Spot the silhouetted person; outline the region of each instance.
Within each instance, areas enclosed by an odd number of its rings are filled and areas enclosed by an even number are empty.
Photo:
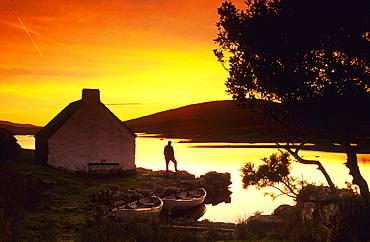
[[[175,170],[177,173],[177,162],[174,156],[174,150],[172,146],[171,145],[171,141],[168,141],[168,145],[165,146],[164,151],[164,155],[166,163],[166,169],[167,175],[168,177],[168,171],[169,163],[171,160],[174,164]]]

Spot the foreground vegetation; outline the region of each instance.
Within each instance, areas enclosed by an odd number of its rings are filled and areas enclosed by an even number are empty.
[[[169,186],[174,180],[165,177],[161,178],[151,176],[146,169],[138,169],[137,174],[123,177],[111,177],[101,176],[92,177],[82,174],[72,174],[46,167],[33,164],[33,151],[27,150],[22,150],[20,162],[7,159],[0,158],[0,191],[2,195],[0,199],[0,241],[175,241],[194,241],[206,239],[207,235],[196,230],[190,233],[185,229],[170,229],[174,222],[164,219],[153,221],[145,225],[138,222],[127,224],[118,223],[114,219],[101,217],[95,210],[91,200],[91,195],[101,190],[119,186],[129,189],[143,186],[154,179],[160,184]],[[187,223],[186,226],[195,227],[192,223]],[[214,226],[209,223],[208,227]]]
[[[315,200],[315,196],[327,188],[314,186],[306,186],[300,190],[297,196],[297,206],[289,208],[290,212],[279,209],[280,222],[258,220],[258,214],[249,218],[241,218],[237,224],[218,223],[207,221],[194,221],[182,219],[171,219],[166,216],[162,216],[152,221],[131,221],[125,224],[97,213],[91,199],[92,195],[99,191],[116,187],[131,188],[141,188],[154,181],[162,186],[170,186],[175,181],[150,170],[138,169],[136,175],[122,176],[88,176],[84,174],[68,173],[45,166],[36,165],[34,161],[34,150],[21,150],[10,132],[0,129],[0,241],[183,241],[369,241],[370,210],[359,196],[352,192],[337,193],[340,197]],[[259,184],[260,178],[278,181],[277,177],[288,175],[288,169],[265,169],[271,166],[275,167],[279,160],[283,161],[282,166],[287,167],[286,159],[281,159],[276,156],[264,159],[267,163],[256,171],[250,165],[244,174],[249,178],[243,182],[257,182],[260,186],[269,185],[263,182]],[[314,212],[310,214],[303,214],[304,210]],[[278,216],[277,209],[272,216]],[[311,219],[303,219],[304,215]],[[271,172],[274,176],[267,176]],[[312,206],[305,209],[306,205]]]
[[[339,241],[343,239],[350,241],[366,241],[370,214],[361,203],[361,199],[356,198],[346,198],[338,202],[341,211],[347,211],[335,217],[335,227],[328,227],[319,233],[315,224],[300,224],[299,212],[288,217],[284,223],[269,223],[258,221],[248,218],[241,218],[237,225],[229,224],[215,223],[207,221],[198,222],[182,220],[172,220],[164,217],[145,223],[134,221],[128,224],[120,223],[110,218],[100,216],[95,210],[89,196],[100,190],[120,186],[127,188],[136,188],[154,180],[162,185],[168,185],[174,182],[172,179],[156,177],[149,171],[140,168],[136,175],[121,177],[90,177],[80,174],[71,174],[31,163],[33,151],[23,150],[21,160],[17,162],[6,159],[0,159],[1,168],[0,173],[0,191],[2,195],[0,199],[0,241],[284,241],[320,241],[324,238],[329,241]],[[331,237],[325,237],[328,231]]]
[[[226,82],[227,92],[245,108],[257,114],[264,133],[270,133],[277,129],[284,129],[286,146],[280,146],[302,164],[315,164],[325,177],[328,184],[335,193],[335,186],[330,177],[320,162],[306,159],[298,153],[300,148],[309,143],[330,145],[334,143],[340,144],[347,156],[343,162],[349,170],[353,184],[358,186],[362,199],[370,207],[370,195],[369,186],[361,173],[358,163],[358,147],[368,147],[370,113],[365,111],[370,100],[370,56],[369,47],[370,17],[368,13],[370,9],[369,1],[361,0],[349,5],[345,1],[323,0],[281,0],[277,1],[263,0],[247,1],[242,9],[237,8],[231,1],[225,1],[218,10],[220,18],[216,25],[219,31],[215,41],[219,47],[213,51],[218,60],[230,74]],[[301,29],[306,30],[300,35],[296,34]],[[297,149],[292,149],[292,145],[298,145]],[[315,7],[317,3],[321,8]],[[333,19],[337,21],[327,21]]]

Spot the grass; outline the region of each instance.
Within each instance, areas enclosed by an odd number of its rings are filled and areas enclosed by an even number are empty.
[[[90,198],[91,195],[100,190],[120,186],[126,188],[137,188],[148,182],[152,181],[150,176],[146,175],[146,171],[139,169],[137,174],[123,177],[91,177],[81,174],[75,174],[67,173],[48,167],[37,165],[33,163],[33,153],[28,150],[22,150],[21,157],[22,162],[14,162],[7,160],[1,160],[2,171],[10,175],[8,180],[2,179],[4,189],[3,194],[9,193],[7,197],[13,201],[3,201],[4,204],[13,204],[14,209],[20,212],[8,215],[3,224],[4,225],[10,221],[17,226],[7,229],[8,232],[2,236],[12,237],[16,241],[46,241],[55,240],[62,241],[78,239],[79,230],[85,226],[87,219],[97,216]],[[37,206],[30,208],[21,208],[22,204],[29,203],[32,197],[37,200]],[[35,194],[29,195],[27,199],[18,193],[25,193],[32,188]],[[163,185],[167,185],[171,183],[171,179],[164,178],[160,181]],[[18,182],[27,178],[23,188],[20,189]]]
[[[7,193],[8,200],[0,201],[4,204],[11,204],[17,212],[0,217],[7,217],[0,226],[3,233],[0,237],[0,241],[106,241],[208,241],[233,240],[233,234],[214,230],[210,222],[207,226],[211,229],[207,231],[172,227],[176,222],[163,218],[154,220],[144,224],[134,221],[124,224],[111,219],[100,216],[94,209],[90,196],[100,190],[120,186],[127,189],[143,187],[154,179],[158,183],[165,186],[171,185],[175,180],[162,177],[154,177],[149,171],[139,168],[137,174],[128,176],[114,177],[100,176],[90,177],[86,175],[66,173],[49,167],[37,165],[32,162],[32,152],[25,150],[22,155],[22,162],[14,162],[7,160],[0,160],[1,171],[9,175],[9,179],[4,180],[2,176],[0,181],[4,183],[2,187]],[[34,201],[32,206],[24,206],[32,200]],[[186,226],[194,226],[187,221]],[[27,189],[33,193],[26,193]],[[8,224],[6,231],[4,225]],[[21,184],[22,180],[26,181]]]
[[[88,242],[113,241],[120,241],[124,242],[135,241],[139,242],[172,241],[200,241],[195,231],[188,231],[176,229],[172,229],[165,226],[166,224],[165,220],[155,219],[144,224],[134,220],[129,223],[118,223],[107,218],[99,217],[99,216],[87,220],[86,226],[80,231],[80,240]]]
[[[249,240],[253,237],[243,237],[242,230],[235,232],[224,232],[217,230],[218,224],[210,222],[203,221],[201,226],[209,229],[203,230],[176,228],[172,227],[173,223],[178,225],[178,222],[164,219],[150,221],[144,225],[135,221],[128,224],[118,223],[108,218],[101,217],[94,209],[91,199],[91,195],[101,190],[119,186],[127,189],[143,187],[154,179],[158,183],[165,186],[170,186],[175,180],[162,177],[155,177],[147,170],[139,169],[136,175],[116,177],[99,176],[92,177],[85,175],[68,173],[48,167],[33,164],[33,153],[24,149],[21,154],[22,162],[2,161],[2,171],[10,175],[8,180],[0,179],[6,183],[3,187],[7,187],[9,201],[3,201],[4,204],[13,204],[15,213],[9,214],[0,226],[4,232],[0,237],[0,241],[107,241],[164,241],[236,241]],[[179,224],[192,227],[198,225],[188,224]],[[239,228],[246,225],[240,222]]]

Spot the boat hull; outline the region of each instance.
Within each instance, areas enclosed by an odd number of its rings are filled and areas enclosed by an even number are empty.
[[[114,213],[118,216],[119,220],[124,222],[132,219],[145,220],[149,220],[153,218],[158,216],[161,212],[163,207],[163,201],[159,198],[155,196],[149,196],[151,197],[144,198],[139,200],[122,206],[114,209],[111,211]]]
[[[200,189],[195,189],[190,191],[181,193],[167,197],[163,198],[163,206],[168,212],[173,213],[179,210],[183,210],[187,209],[201,205],[204,201],[206,196],[206,192],[204,188],[198,188]]]
[[[206,208],[205,204],[201,204],[187,209],[177,210],[168,215],[170,217],[175,219],[179,219],[179,218],[196,221],[204,215],[207,209]]]

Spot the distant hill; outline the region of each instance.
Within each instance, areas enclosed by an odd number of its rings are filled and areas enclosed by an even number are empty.
[[[161,134],[166,137],[190,138],[195,140],[208,141],[251,142],[266,142],[266,136],[261,136],[256,114],[236,106],[237,102],[229,100],[224,101],[214,101],[190,105],[157,113],[139,118],[126,121],[124,122],[133,132],[138,133]],[[29,124],[19,124],[6,121],[0,121],[0,126],[13,132],[13,134],[28,134],[35,135],[42,127]]]
[[[37,133],[42,127],[29,124],[19,124],[6,121],[1,121],[0,119],[0,128],[4,128],[12,132],[14,136],[15,135],[27,135],[25,134],[33,135]]]
[[[285,136],[286,134],[284,129],[276,130],[273,132],[263,129],[257,118],[257,114],[238,107],[236,101],[215,101],[196,104],[186,106],[161,112],[135,119],[125,121],[125,123],[133,132],[138,133],[160,134],[164,137],[183,138],[187,138],[203,142],[215,142],[219,141],[223,142],[258,143],[264,143],[285,142]],[[368,153],[370,149],[369,139],[370,127],[363,127],[361,143],[358,147],[358,152],[364,153]],[[314,147],[309,147],[309,149],[313,149],[331,151],[342,151],[341,147],[335,145],[321,144]]]
[[[166,137],[174,137],[191,138],[196,140],[209,141],[247,142],[259,142],[266,141],[267,136],[261,137],[260,130],[255,114],[237,106],[235,101],[214,101],[203,103],[190,105],[157,113],[139,118],[126,121],[125,123],[130,129],[136,133],[141,133],[162,134]]]
[[[260,132],[263,130],[257,119],[257,115],[245,109],[239,108],[236,101],[226,100],[224,101],[214,101],[190,105],[157,113],[139,118],[130,120],[124,122],[133,132],[138,133],[159,134],[163,137],[182,138],[188,138],[197,141],[208,142],[215,142],[219,141],[223,142],[258,143],[269,143],[277,141],[284,142],[285,138],[285,131],[281,130],[277,132]],[[0,121],[0,128],[6,128],[14,134],[28,134],[33,135],[37,133],[42,127],[29,124],[19,124],[6,121]],[[370,125],[362,127],[360,137],[361,143],[358,147],[358,152],[369,152],[370,148],[369,139],[370,141]],[[315,147],[321,150],[327,150],[338,151],[338,146]]]

